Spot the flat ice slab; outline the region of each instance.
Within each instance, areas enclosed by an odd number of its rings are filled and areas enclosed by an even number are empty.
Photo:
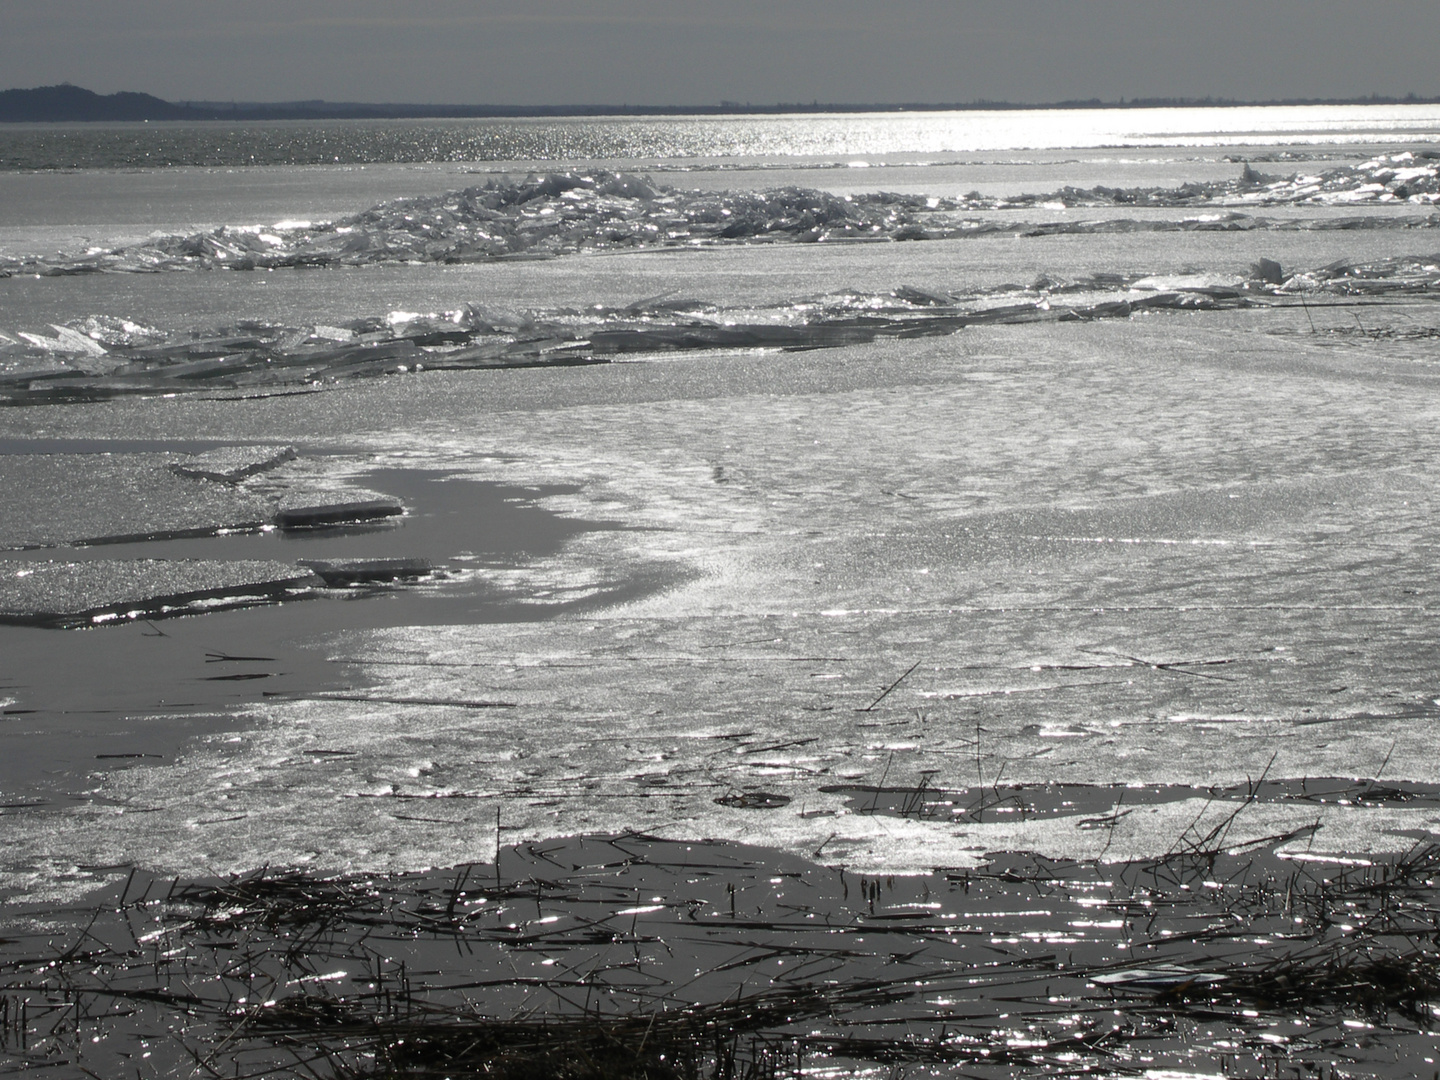
[[[385,582],[426,577],[434,572],[434,567],[427,558],[392,558],[315,560],[301,560],[301,565],[308,568],[330,585],[351,585],[364,583]]]
[[[91,560],[82,562],[40,562],[0,561],[0,622],[62,628],[134,618],[150,618],[265,602],[315,580],[307,569],[276,561],[146,560]]]
[[[212,535],[225,530],[255,529],[268,521],[272,512],[263,501],[229,486],[177,475],[168,467],[176,457],[164,454],[56,454],[52,455],[0,455],[0,548],[15,549]]]

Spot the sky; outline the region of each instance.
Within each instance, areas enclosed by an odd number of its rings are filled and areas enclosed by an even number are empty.
[[[1211,96],[1245,100],[1415,94],[1440,97],[1440,66],[1433,61],[1440,33],[1438,0],[927,0],[507,0],[0,0],[0,88],[72,83],[98,91],[138,90],[171,100],[330,101],[538,105],[573,104],[865,103],[1017,101]]]

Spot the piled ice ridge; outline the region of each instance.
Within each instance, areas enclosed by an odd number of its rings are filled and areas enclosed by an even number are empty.
[[[439,368],[509,367],[604,362],[594,357],[588,341],[565,326],[542,326],[524,318],[494,318],[470,307],[431,316],[396,312],[385,318],[358,319],[342,327],[320,325],[299,328],[252,322],[224,328],[171,334],[123,320],[97,316],[50,328],[48,333],[0,334],[0,403],[10,404],[100,400],[118,396],[168,394],[198,391],[243,396],[318,387],[353,378]]]
[[[208,268],[249,270],[299,266],[352,266],[380,262],[466,262],[519,257],[540,258],[586,250],[707,242],[891,237],[913,223],[915,214],[933,208],[924,197],[880,194],[848,198],[793,187],[762,193],[715,194],[657,189],[639,178],[606,172],[549,174],[516,184],[492,184],[439,195],[389,201],[335,222],[282,224],[270,229],[222,227],[193,235],[158,238],[143,245],[40,260],[0,262],[0,271],[61,275],[99,271],[142,272]]]
[[[1204,274],[1163,277],[1106,273],[1068,280],[1043,275],[1030,285],[950,292],[902,286],[884,295],[849,292],[756,307],[726,308],[692,299],[651,298],[626,306],[502,315],[472,305],[441,313],[393,312],[382,318],[362,318],[337,326],[294,327],[260,323],[171,334],[123,320],[95,316],[39,332],[0,333],[0,405],[43,404],[190,392],[232,397],[321,389],[349,379],[423,371],[606,363],[624,355],[719,349],[801,350],[861,344],[885,337],[943,336],[977,324],[1122,318],[1146,309],[1206,310],[1277,302],[1303,294],[1432,296],[1440,293],[1439,254],[1364,262],[1344,260],[1297,274],[1264,259],[1247,275]]]
[[[1178,188],[1142,188],[1122,189],[1099,186],[1090,190],[1067,187],[1050,194],[991,199],[971,195],[964,200],[964,209],[1001,209],[1063,205],[1067,207],[1134,206],[1167,207],[1206,205],[1234,207],[1302,205],[1317,206],[1375,203],[1406,203],[1429,207],[1440,201],[1440,152],[1430,150],[1378,156],[1356,166],[1342,166],[1314,174],[1295,173],[1287,177],[1267,176],[1245,164],[1238,179],[1185,184]]]
[[[976,193],[957,199],[883,193],[843,196],[794,186],[761,192],[702,192],[659,187],[637,177],[600,171],[557,173],[430,196],[389,201],[335,222],[282,223],[270,228],[222,227],[185,236],[160,237],[140,245],[21,259],[0,257],[0,276],[19,273],[58,276],[95,272],[153,272],[195,269],[253,270],[305,266],[355,266],[381,262],[467,262],[514,258],[546,258],[585,251],[647,247],[786,242],[854,242],[943,238],[1039,228],[1046,232],[1255,228],[1340,227],[1334,222],[1269,221],[1244,215],[1242,209],[1287,205],[1407,204],[1429,208],[1440,199],[1440,160],[1404,153],[1311,175],[1279,179],[1263,176],[1246,166],[1238,179],[1162,189],[1065,188],[1048,194],[990,197]],[[964,220],[960,214],[1011,210],[1128,207],[1230,208],[1231,216],[1155,221],[1060,222],[1033,227],[1010,219]],[[1415,219],[1373,218],[1364,223],[1371,227],[1415,226]],[[1432,214],[1417,223],[1440,226],[1440,215]]]

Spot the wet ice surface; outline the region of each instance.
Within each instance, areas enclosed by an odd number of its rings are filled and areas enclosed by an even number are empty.
[[[1429,625],[1433,353],[1426,338],[1378,335],[1430,317],[1423,301],[1363,311],[1371,330],[1345,332],[1347,310],[1148,313],[1123,322],[972,327],[959,335],[763,357],[702,356],[686,363],[548,371],[542,381],[512,374],[438,374],[250,405],[244,428],[259,437],[328,427],[349,416],[348,435],[385,449],[471,476],[539,484],[568,478],[577,486],[545,502],[578,518],[626,520],[629,531],[577,535],[552,567],[557,581],[623,576],[622,567],[671,567],[681,585],[604,617],[497,626],[406,624],[349,636],[329,653],[363,676],[364,689],[318,700],[272,702],[240,742],[199,744],[166,770],[133,769],[106,787],[125,804],[211,825],[157,832],[155,813],[114,815],[76,847],[85,815],[31,820],[29,889],[71,874],[45,851],[90,849],[89,866],[136,856],[151,866],[253,866],[275,860],[394,868],[451,863],[464,856],[478,829],[472,808],[500,801],[518,837],[633,828],[764,841],[826,861],[891,870],[970,864],[987,850],[1019,847],[1069,856],[1163,851],[1199,808],[1169,803],[1126,815],[1111,838],[1079,827],[1086,814],[957,822],[858,815],[838,786],[975,786],[977,767],[987,783],[1242,783],[1269,770],[1277,779],[1377,776],[1384,782],[1434,782]],[[1245,817],[1248,838],[1324,821],[1312,844],[1345,851],[1403,847],[1435,822],[1430,804],[1256,806]],[[133,433],[145,424],[145,403],[81,406],[46,413],[49,421]],[[214,402],[166,407],[175,435],[222,432],[238,419]],[[715,800],[748,791],[783,795],[789,802],[763,814]],[[409,822],[411,802],[454,822],[454,830]],[[391,419],[402,400],[411,433],[401,454]]]
[[[168,466],[183,458],[161,455],[6,455],[0,458],[0,494],[8,511],[0,525],[0,548],[15,549],[215,533],[224,529],[256,529],[267,521],[271,513],[262,501],[246,491],[177,475]]]

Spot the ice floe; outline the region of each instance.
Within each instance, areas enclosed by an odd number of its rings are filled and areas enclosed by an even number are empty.
[[[150,618],[266,603],[309,589],[320,580],[307,568],[275,561],[245,560],[172,560],[146,559],[32,562],[0,561],[0,622],[59,628],[101,624],[110,621]]]

